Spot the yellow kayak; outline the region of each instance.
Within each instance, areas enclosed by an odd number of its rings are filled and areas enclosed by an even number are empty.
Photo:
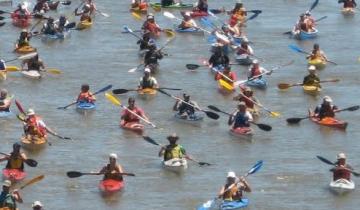
[[[235,89],[234,85],[229,83],[222,79],[219,79],[218,82],[218,87],[220,92],[223,93],[231,93],[235,91]]]
[[[29,150],[33,150],[40,149],[46,146],[47,140],[46,138],[41,138],[34,136],[32,138],[28,138],[24,136],[21,139],[22,146],[27,149]]]
[[[33,52],[37,51],[36,50],[36,48],[34,48],[29,45],[28,46],[24,46],[19,48],[16,48],[14,51],[17,53],[21,54],[25,54]]]
[[[318,58],[314,59],[308,59],[308,65],[312,65],[316,67],[316,69],[321,69],[325,68],[325,67],[327,63],[325,60]]]
[[[84,20],[86,21],[82,21],[78,23],[76,28],[79,30],[81,30],[86,29],[91,27],[93,23],[93,21]]]
[[[321,92],[321,88],[316,86],[310,86],[310,85],[308,86],[304,85],[303,88],[304,92],[311,95],[316,95]]]
[[[155,96],[157,94],[157,90],[152,88],[143,88],[145,89],[140,89],[137,91],[139,96],[146,98]]]

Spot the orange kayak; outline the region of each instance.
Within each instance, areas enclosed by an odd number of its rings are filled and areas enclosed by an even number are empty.
[[[140,135],[144,132],[144,127],[141,123],[135,122],[126,122],[123,120],[121,120],[120,125],[120,127],[126,130],[132,131]]]
[[[124,188],[124,181],[122,181],[111,179],[108,179],[100,181],[99,185],[99,189],[104,193],[114,193],[120,191]]]
[[[309,111],[309,115],[311,120],[312,121],[317,124],[324,126],[336,128],[345,130],[347,127],[348,123],[344,121],[340,120],[330,117],[326,117],[320,120],[319,118],[315,117],[314,118],[314,113]]]

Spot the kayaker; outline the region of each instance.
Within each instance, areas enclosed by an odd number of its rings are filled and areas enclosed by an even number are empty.
[[[208,10],[208,1],[206,0],[198,0],[196,7],[193,8],[193,11],[196,12],[206,12],[207,14]]]
[[[356,4],[355,0],[338,0],[339,5],[341,3],[343,3],[343,7],[344,9],[349,8],[355,8],[357,6],[357,2]]]
[[[15,50],[16,49],[26,46],[29,46],[29,43],[32,36],[33,35],[26,30],[28,29],[23,29],[20,34],[19,39],[18,38],[17,42],[15,46]]]
[[[24,19],[28,18],[31,14],[28,10],[27,5],[27,3],[26,5],[23,1],[23,3],[18,4],[17,8],[13,13],[17,15],[20,19]]]
[[[146,53],[144,57],[144,65],[147,66],[153,71],[157,68],[159,64],[158,61],[159,60],[163,58],[163,55],[161,51],[157,50],[155,43],[149,43],[149,51],[147,52]]]
[[[308,67],[309,74],[308,75],[304,77],[303,81],[303,85],[308,86],[315,86],[321,88],[320,82],[320,78],[316,75],[316,67],[312,65]]]
[[[37,2],[34,7],[33,9],[33,13],[43,14],[49,11],[50,9],[49,5],[47,0],[37,0]]]
[[[96,98],[90,91],[90,86],[87,84],[83,84],[81,87],[81,91],[79,95],[78,94],[77,102],[80,103],[84,102],[87,103],[95,103],[96,99]]]
[[[191,17],[191,16],[190,12],[182,12],[184,11],[180,12],[180,13],[183,17],[183,19],[181,23],[178,27],[179,28],[184,30],[187,29],[194,28],[198,28],[197,24],[196,23]]]
[[[305,58],[312,60],[316,59],[320,59],[324,61],[327,61],[328,60],[325,54],[320,48],[319,43],[318,45],[317,43],[313,45],[313,49],[310,55],[309,55]]]
[[[254,53],[254,52],[251,46],[250,46],[248,41],[247,40],[243,40],[241,43],[240,47],[237,48],[237,55],[253,55]]]
[[[23,201],[21,196],[18,190],[16,189],[11,192],[10,193],[10,188],[12,184],[10,180],[6,180],[3,182],[2,191],[0,195],[0,208],[2,208],[12,210],[16,210],[17,208],[17,202],[22,203]]]
[[[65,29],[66,31],[66,27],[69,23],[69,22],[66,17],[67,16],[61,15],[58,20],[55,21],[56,31],[60,33],[64,31]]]
[[[109,154],[109,162],[106,166],[101,169],[99,173],[104,173],[103,180],[112,179],[122,181],[123,179],[122,175],[118,174],[121,173],[123,173],[123,169],[121,165],[117,163],[117,158],[118,158],[117,154],[113,153]]]
[[[296,34],[300,33],[300,31],[310,32],[309,31],[307,24],[305,22],[305,14],[301,14],[299,19],[298,21],[295,25],[293,29],[293,32]]]
[[[237,96],[233,98],[233,100],[245,103],[247,108],[251,109],[255,109],[255,104],[254,102],[258,103],[258,100],[254,97],[253,92],[251,88],[246,86],[240,86],[240,89],[241,93]]]
[[[158,24],[156,22],[153,14],[152,13],[148,13],[146,21],[145,21],[142,26],[142,30],[147,31],[149,31],[152,36],[155,37],[159,37],[162,30]]]
[[[224,54],[223,50],[221,46],[217,46],[214,51],[214,52],[210,58],[208,62],[209,63],[209,67],[211,68],[215,67],[216,68],[221,69],[225,66],[229,65],[229,61],[230,61],[228,56]]]
[[[231,71],[231,67],[232,66],[229,65],[225,66],[223,71],[222,73],[220,72],[216,72],[215,76],[215,80],[219,80],[221,79],[232,85],[233,85],[234,81],[236,81],[236,77],[237,78],[235,73]]]
[[[187,95],[185,92],[183,95],[183,101],[186,101],[184,102],[180,101],[182,100],[176,100],[176,101],[173,107],[173,111],[178,111],[178,114],[183,118],[195,118],[195,112],[196,108],[198,110],[200,109],[198,105],[195,101],[191,101],[190,99],[190,95]]]
[[[136,116],[129,111],[131,111],[135,113],[146,120],[149,120],[142,109],[135,105],[135,99],[132,97],[131,96],[128,100],[128,105],[127,109],[123,110],[121,114],[121,119],[124,120],[125,124],[128,123],[139,123],[140,121],[140,119]]]
[[[4,73],[6,75],[7,70],[6,69],[7,67],[5,61],[2,59],[0,59],[0,73]]]
[[[310,31],[315,31],[315,21],[313,17],[312,17],[310,12],[308,11],[306,11],[305,14],[305,19],[304,21],[307,26],[309,32]]]
[[[131,10],[132,9],[143,11],[147,10],[148,6],[148,5],[146,0],[132,0],[131,6]]]
[[[24,129],[25,137],[28,139],[36,141],[37,139],[42,138],[47,138],[47,133],[51,133],[52,135],[57,136],[57,133],[53,131],[47,126],[46,125],[40,116],[36,115],[34,110],[33,109],[29,109],[26,114],[26,118],[24,121]]]
[[[92,21],[91,14],[91,9],[90,11],[91,6],[89,4],[85,4],[82,9],[82,11],[78,12],[78,8],[76,8],[74,12],[75,14],[75,16],[80,16],[80,21],[87,21],[91,22]]]
[[[177,144],[177,142],[179,138],[176,133],[170,134],[172,135],[167,136],[167,140],[169,141],[169,145],[164,146],[162,147],[161,148],[158,155],[159,155],[159,157],[163,156],[164,160],[164,162],[169,161],[171,160],[172,162],[177,160],[180,161],[186,156],[186,152],[182,145]]]
[[[337,155],[337,159],[336,166],[329,171],[333,172],[333,181],[335,181],[339,179],[345,179],[349,181],[351,181],[351,171],[354,169],[348,164],[346,164],[346,157],[345,153],[340,153]]]
[[[8,95],[8,91],[5,89],[1,89],[0,92],[0,112],[9,112],[10,110],[11,103],[11,99]]]
[[[229,25],[233,27],[239,24],[242,24],[246,20],[247,14],[246,10],[242,2],[237,2],[234,8],[230,13]]]
[[[251,189],[249,184],[244,177],[239,177],[241,178],[236,177],[236,173],[231,171],[227,173],[227,177],[226,184],[222,186],[218,194],[218,197],[223,199],[225,201],[237,201],[241,200],[243,196],[243,192],[251,192]]]
[[[263,77],[261,76],[259,75],[263,75],[265,72],[268,76],[269,75],[273,72],[272,71],[268,71],[264,68],[260,66],[259,61],[255,59],[254,61],[253,59],[253,63],[252,65],[249,69],[248,79],[255,78],[260,79]]]
[[[97,10],[95,2],[92,0],[86,0],[86,5],[87,3],[90,7],[90,15],[94,15],[94,14]]]
[[[42,29],[41,30],[42,33],[49,35],[55,35],[57,30],[56,31],[56,26],[54,22],[54,19],[51,17],[50,16],[45,24],[44,24]]]
[[[33,201],[32,208],[34,210],[43,210],[43,204],[39,201],[35,201],[34,203]]]
[[[238,110],[233,113],[229,118],[228,123],[228,125],[232,126],[232,129],[234,129],[246,127],[250,127],[250,122],[254,121],[252,116],[247,110],[245,102],[240,102],[238,105]]]
[[[41,72],[39,71],[44,71],[45,67],[45,66],[42,60],[40,59],[38,53],[37,55],[29,59],[27,59],[23,61],[21,66],[22,70],[27,70],[27,71],[31,70],[35,70]],[[27,66],[27,68],[26,69],[23,67]]]
[[[150,50],[150,45],[154,44],[156,48],[156,45],[154,39],[151,39],[150,33],[151,32],[147,31],[143,34],[142,39],[138,40],[137,43],[139,46],[140,50]]]
[[[140,89],[150,88],[152,89],[159,88],[156,78],[151,76],[151,69],[147,67],[144,70],[144,76],[140,78],[139,85],[138,84],[138,89],[142,90]]]
[[[338,107],[332,104],[333,103],[332,99],[328,96],[324,96],[322,104],[317,106],[314,112],[315,117],[319,118],[320,120],[326,117],[331,117],[331,118],[335,117],[335,113],[337,109],[338,111]]]
[[[22,146],[18,143],[14,143],[13,146],[13,151],[8,155],[10,156],[5,156],[2,158],[0,158],[0,162],[4,161],[6,160],[7,162],[6,169],[18,169],[22,171],[24,170],[24,161],[28,160],[27,159],[27,156],[22,152],[20,151],[21,147]]]

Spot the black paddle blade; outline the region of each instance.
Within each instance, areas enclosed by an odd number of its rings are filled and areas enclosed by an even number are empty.
[[[204,111],[208,117],[215,120],[219,119],[220,116],[216,113],[209,111]]]
[[[199,162],[197,163],[201,166],[207,166],[214,165],[206,162]]]
[[[214,14],[219,14],[225,11],[221,9],[210,9],[210,13],[211,12]]]
[[[304,119],[305,118],[289,118],[285,120],[290,124],[296,124],[300,122],[300,121]]]
[[[6,18],[1,16],[0,15],[0,20],[4,20]]]
[[[331,161],[321,156],[316,156],[318,159],[327,164],[331,165],[335,165],[336,164]]]
[[[159,144],[154,140],[150,137],[148,136],[143,136],[143,139],[152,144],[160,146],[160,144]]]
[[[352,106],[354,107],[350,107],[343,110],[350,111],[355,111],[359,109],[360,107],[360,106]]]
[[[0,25],[0,27],[5,25],[6,23],[5,22],[1,22]]]
[[[67,176],[70,178],[75,178],[79,177],[83,175],[83,173],[76,171],[69,171],[68,173],[67,171]]]
[[[65,28],[70,29],[75,27],[76,26],[76,22],[74,22],[67,24],[65,27]]]
[[[214,111],[218,112],[222,111],[216,107],[212,105],[209,105],[208,108]]]
[[[130,90],[124,89],[116,89],[112,90],[112,93],[115,94],[123,94],[128,92]]]
[[[72,2],[70,1],[62,1],[61,4],[64,5],[71,5]]]
[[[72,138],[70,137],[60,137],[61,139],[68,140],[72,140]]]
[[[25,159],[25,163],[29,166],[32,167],[36,167],[38,164],[38,162],[32,159],[27,159],[26,161]]]
[[[311,11],[318,5],[319,1],[320,0],[315,0],[311,6],[309,10],[310,11]]]
[[[269,125],[265,124],[255,124],[262,130],[267,131],[271,131],[272,129],[273,128]]]
[[[194,70],[200,67],[200,65],[194,64],[186,64],[186,68],[190,70]]]

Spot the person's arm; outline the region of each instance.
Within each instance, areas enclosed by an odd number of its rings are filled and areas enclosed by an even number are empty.
[[[248,119],[248,121],[251,122],[253,121],[253,118],[251,114],[247,111],[246,112]]]
[[[28,159],[25,153],[21,153],[20,155],[22,160],[25,161]]]
[[[23,200],[18,190],[16,189],[15,189],[12,194],[12,195],[15,200],[16,201],[20,203],[23,203]]]
[[[232,115],[229,116],[228,123],[229,126],[233,124],[235,119],[235,116],[237,112],[236,110]]]
[[[0,158],[0,162],[6,161],[10,159],[10,155],[8,156],[4,156]]]
[[[218,193],[218,198],[221,198],[225,192],[225,187],[224,186],[222,187],[221,188]]]
[[[177,99],[173,107],[173,111],[178,111],[179,109],[179,105],[180,101],[181,100]]]
[[[144,111],[140,109],[139,109],[137,114],[146,120],[149,121],[149,118],[146,116]]]
[[[75,14],[75,16],[79,16],[83,14],[83,12],[78,12],[78,8],[76,8],[74,12]]]
[[[154,77],[152,78],[153,82],[153,88],[159,88],[159,86],[156,79]]]
[[[242,182],[244,186],[243,190],[246,192],[251,192],[252,191],[250,185],[249,184],[244,177],[241,177],[240,180],[241,184]]]
[[[161,148],[158,154],[159,157],[163,156],[165,152],[165,147],[161,147]]]
[[[90,92],[90,101],[94,102],[95,100],[96,102],[96,97],[97,96],[93,95],[94,94]]]
[[[248,46],[248,51],[249,55],[253,55],[254,53],[254,51],[252,47],[250,46]]]
[[[119,173],[123,173],[123,169],[121,165],[119,164],[117,165],[118,171]]]
[[[106,173],[107,169],[106,165],[105,167],[104,167],[98,172],[101,173]]]
[[[42,70],[46,69],[45,68],[44,62],[41,60],[39,60],[40,68]]]

